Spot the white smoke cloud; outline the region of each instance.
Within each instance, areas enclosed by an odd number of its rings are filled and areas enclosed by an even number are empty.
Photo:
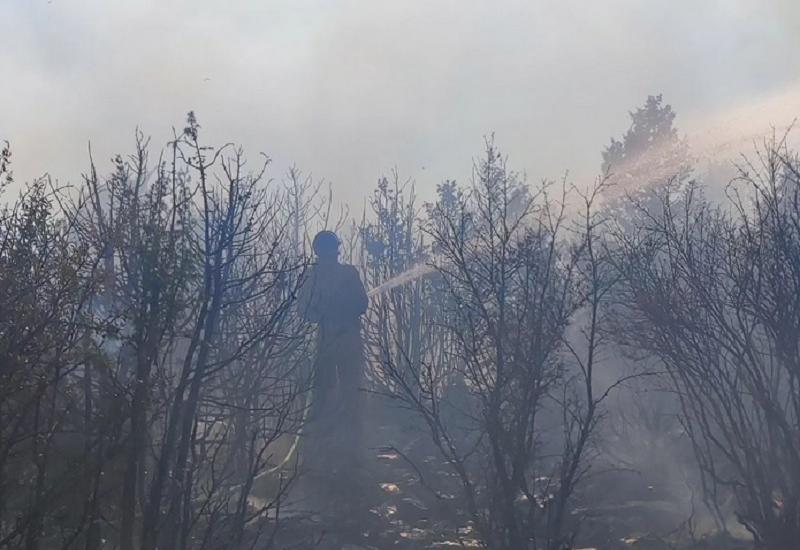
[[[556,177],[569,168],[578,178],[598,170],[601,147],[627,127],[626,113],[651,93],[662,92],[678,113],[678,126],[695,131],[700,123],[747,104],[790,92],[800,71],[800,9],[788,0],[739,0],[644,2],[637,0],[584,1],[426,2],[296,0],[223,2],[207,0],[135,1],[9,0],[0,19],[0,138],[12,140],[15,176],[21,182],[46,171],[64,181],[75,181],[86,165],[86,144],[90,139],[100,164],[114,153],[128,151],[137,124],[158,143],[169,138],[171,125],[181,126],[186,110],[195,109],[212,142],[239,141],[253,154],[263,150],[276,159],[277,176],[291,162],[332,181],[339,197],[358,205],[379,175],[397,165],[402,175],[413,177],[424,195],[445,177],[465,178],[484,134],[493,131],[514,165],[534,177]],[[800,115],[800,106],[789,100],[775,117]],[[754,125],[783,124],[785,120],[764,120]]]

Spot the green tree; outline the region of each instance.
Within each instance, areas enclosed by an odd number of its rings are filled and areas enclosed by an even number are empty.
[[[648,96],[644,105],[629,113],[631,120],[631,125],[621,139],[612,138],[610,143],[602,153],[602,170],[604,174],[609,174],[611,183],[615,184],[619,192],[629,193],[640,191],[667,181],[680,181],[689,177],[691,170],[691,162],[688,144],[685,139],[681,138],[674,123],[676,115],[670,104],[664,104],[662,94]]]

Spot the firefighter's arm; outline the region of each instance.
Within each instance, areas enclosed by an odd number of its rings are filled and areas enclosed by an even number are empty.
[[[315,292],[316,278],[311,274],[304,279],[299,288],[297,298],[298,311],[305,320],[312,322],[318,322],[320,315],[318,311],[318,299],[315,299]]]
[[[354,266],[351,266],[351,276],[350,276],[353,295],[353,303],[356,315],[362,315],[367,311],[369,300],[364,286],[358,272]]]

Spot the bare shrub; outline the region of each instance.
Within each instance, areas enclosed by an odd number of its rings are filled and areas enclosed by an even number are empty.
[[[800,331],[800,188],[797,160],[780,141],[773,141],[758,153],[756,161],[742,165],[739,178],[731,188],[731,209],[714,208],[701,195],[698,185],[690,185],[682,191],[665,190],[659,214],[642,213],[634,231],[619,234],[618,268],[625,283],[620,302],[621,335],[628,344],[649,352],[661,360],[680,399],[684,429],[691,439],[709,491],[729,491],[735,495],[738,520],[752,533],[759,548],[790,549],[800,538],[800,508],[798,416],[800,412],[800,392],[798,388],[798,338]]]
[[[549,196],[547,184],[533,191],[510,172],[491,143],[483,160],[476,166],[473,186],[463,191],[449,183],[440,189],[440,201],[429,206],[423,227],[438,276],[420,289],[389,291],[381,303],[396,304],[418,291],[428,298],[438,296],[428,325],[439,341],[415,353],[390,330],[379,331],[380,364],[391,383],[389,395],[415,411],[426,423],[433,441],[460,481],[465,506],[481,541],[489,548],[563,548],[569,545],[576,531],[573,496],[585,472],[601,403],[610,389],[597,393],[594,374],[601,337],[598,331],[599,310],[610,285],[596,229],[603,222],[591,211],[595,192],[583,197],[586,211],[576,227],[565,220],[563,195],[558,203]],[[579,308],[587,313],[577,341],[568,342],[567,329]],[[455,379],[463,389],[462,393],[447,391]]]

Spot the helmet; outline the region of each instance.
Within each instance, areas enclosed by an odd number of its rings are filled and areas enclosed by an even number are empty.
[[[324,230],[317,233],[312,242],[312,246],[314,251],[318,257],[334,257],[338,256],[339,246],[340,243],[338,238],[334,232],[328,230]]]

